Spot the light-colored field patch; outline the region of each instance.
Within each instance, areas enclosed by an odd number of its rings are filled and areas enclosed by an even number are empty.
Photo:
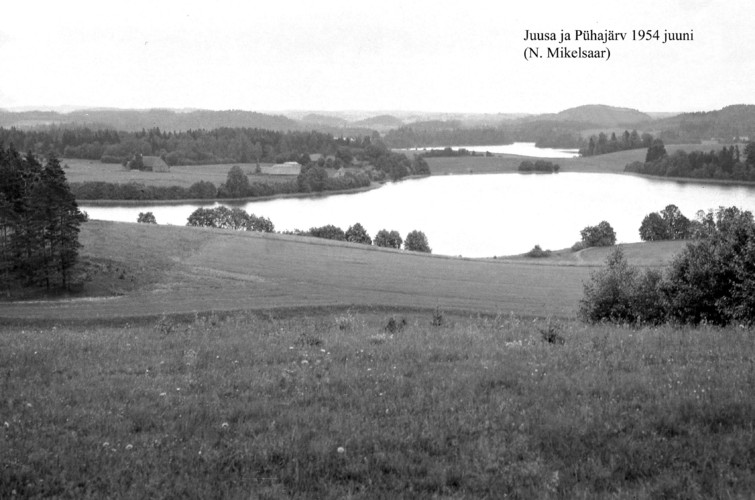
[[[171,166],[169,172],[148,172],[136,170],[127,170],[119,164],[110,164],[92,160],[62,159],[62,164],[68,166],[65,171],[68,182],[90,182],[97,181],[115,183],[125,183],[134,182],[150,185],[167,187],[172,186],[178,186],[186,188],[199,181],[210,181],[217,187],[226,182],[228,171],[237,164],[248,176],[251,183],[257,182],[270,183],[288,182],[297,176],[290,176],[255,174],[256,164],[245,163],[185,166]],[[269,166],[273,164],[261,164],[261,166]]]

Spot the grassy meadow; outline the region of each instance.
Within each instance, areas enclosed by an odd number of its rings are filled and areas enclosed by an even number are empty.
[[[480,260],[437,256],[294,236],[90,220],[81,226],[81,271],[88,278],[83,292],[61,296],[38,293],[0,299],[0,498],[750,498],[755,490],[755,348],[752,328],[675,327],[639,328],[581,324],[574,319],[583,284],[611,250],[558,251],[543,259],[518,256]],[[521,157],[428,158],[433,174],[482,173],[517,167]],[[136,182],[188,185],[201,179],[224,183],[227,166],[174,167],[169,174],[133,172]],[[683,241],[623,245],[630,264],[663,268],[683,247]],[[560,160],[563,172],[622,167],[642,150],[586,159]],[[69,165],[68,180],[117,180],[128,171],[97,172],[102,165]]]
[[[753,331],[746,329],[619,328],[514,316],[331,309],[309,314],[244,313],[197,315],[180,322],[167,318],[124,325],[0,327],[0,364],[2,371],[0,414],[0,497],[142,498],[748,498],[755,489],[755,401],[752,397],[755,378]]]
[[[69,182],[94,182],[127,183],[132,182],[163,187],[176,186],[187,188],[199,181],[210,181],[217,187],[226,182],[228,172],[234,165],[238,165],[249,176],[250,182],[257,182],[272,183],[289,181],[295,176],[255,174],[256,164],[250,163],[180,166],[170,166],[170,172],[154,172],[134,170],[127,170],[119,164],[111,164],[93,160],[69,159],[62,159],[61,163],[68,166],[65,170],[66,177]],[[262,168],[273,164],[261,164]]]
[[[431,309],[437,306],[450,310],[541,316],[573,317],[582,294],[582,284],[605,259],[608,250],[589,249],[578,253],[562,252],[543,260],[523,257],[477,260],[424,254],[297,236],[174,226],[91,221],[81,225],[81,260],[88,280],[84,292],[63,297],[27,296],[25,301],[0,301],[0,318],[9,321],[97,321],[101,319],[151,317],[167,314],[191,314],[198,312],[291,308],[368,306]],[[659,266],[668,261],[683,244],[628,245],[627,255],[633,264]]]

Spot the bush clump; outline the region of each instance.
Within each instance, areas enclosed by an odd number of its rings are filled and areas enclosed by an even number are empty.
[[[527,257],[540,258],[548,257],[552,254],[551,250],[543,250],[537,243],[530,251],[525,254]]]
[[[667,321],[696,324],[704,322],[720,325],[725,325],[734,322],[750,325],[755,322],[755,224],[752,213],[733,207],[719,209],[714,215],[711,211],[705,219],[706,231],[700,232],[700,238],[689,244],[674,260],[665,274],[655,270],[640,271],[627,263],[620,247],[607,258],[606,267],[591,275],[591,281],[585,284],[583,297],[580,303],[579,314],[582,319],[590,322],[605,321],[627,323],[659,323]]]

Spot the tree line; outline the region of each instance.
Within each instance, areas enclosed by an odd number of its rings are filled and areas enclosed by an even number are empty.
[[[523,160],[518,167],[518,171],[526,173],[530,172],[553,173],[558,173],[560,170],[560,166],[557,164],[549,161],[543,160],[535,160],[534,162],[529,160]]]
[[[373,240],[362,225],[357,222],[345,231],[339,227],[331,224],[318,227],[313,227],[306,231],[296,230],[282,233],[288,234],[313,237],[338,241],[343,241],[388,248],[400,249],[403,245],[405,250],[427,253],[432,252],[424,232],[417,230],[410,231],[404,240],[398,232],[394,230],[380,229]],[[274,225],[270,219],[250,214],[239,208],[230,209],[223,206],[213,208],[198,208],[189,216],[186,226],[219,228],[243,231],[274,232]],[[138,222],[145,223],[156,223],[154,216],[148,211],[145,215],[140,212]]]
[[[625,166],[625,171],[646,175],[700,179],[711,179],[755,182],[755,142],[749,142],[741,152],[738,145],[725,146],[719,151],[712,150],[708,152],[700,151],[686,152],[680,149],[669,156],[661,140],[656,139],[648,150],[645,162],[634,162]]]
[[[30,130],[14,128],[0,128],[0,144],[12,144],[20,150],[31,150],[42,155],[54,155],[65,158],[100,160],[107,163],[122,163],[130,160],[137,155],[162,157],[168,165],[187,165],[237,163],[282,163],[286,161],[301,161],[302,156],[311,154],[336,155],[340,148],[360,152],[372,144],[380,145],[380,139],[377,134],[353,137],[336,137],[332,134],[314,131],[292,131],[284,132],[255,128],[240,128],[222,127],[208,130],[200,129],[175,132],[164,131],[157,127],[134,132],[127,132],[108,129],[92,129],[88,127],[68,127],[53,126]]]
[[[417,230],[411,230],[404,240],[398,231],[382,229],[376,233],[374,241],[360,223],[356,223],[345,231],[339,227],[332,225],[311,228],[307,231],[296,230],[288,234],[314,237],[339,241],[344,241],[387,248],[401,249],[403,243],[404,250],[428,253],[433,253],[424,232]]]
[[[604,154],[627,150],[646,148],[650,147],[654,139],[653,135],[648,133],[639,134],[636,130],[630,131],[626,130],[618,137],[615,132],[611,133],[610,137],[604,132],[591,136],[586,140],[580,139],[579,152],[581,156],[591,156]]]
[[[0,148],[0,277],[4,289],[9,293],[12,283],[17,281],[26,286],[43,286],[48,289],[57,288],[69,289],[72,283],[72,271],[77,261],[80,244],[78,240],[79,227],[86,217],[79,209],[66,181],[65,174],[57,158],[51,155],[44,164],[32,153],[22,156],[13,147],[6,149]]]

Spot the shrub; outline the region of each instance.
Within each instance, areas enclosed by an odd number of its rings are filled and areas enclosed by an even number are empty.
[[[525,254],[526,256],[536,258],[540,258],[547,257],[551,255],[551,250],[543,250],[540,246],[536,244],[530,251]]]
[[[343,230],[337,226],[331,225],[327,225],[320,227],[314,227],[309,230],[309,235],[315,237],[333,240],[344,241],[346,240],[346,236]]]
[[[580,302],[578,315],[587,322],[609,321],[618,323],[659,322],[664,318],[664,307],[659,285],[660,275],[655,271],[647,271],[643,274],[636,268],[628,264],[621,247],[617,247],[607,258],[605,268],[591,274],[590,281],[584,284],[584,294]],[[660,311],[644,311],[642,307],[647,307],[652,303],[654,308],[660,308]]]
[[[137,223],[157,224],[156,219],[153,213],[152,212],[148,212],[144,213],[140,212],[138,215]]]

